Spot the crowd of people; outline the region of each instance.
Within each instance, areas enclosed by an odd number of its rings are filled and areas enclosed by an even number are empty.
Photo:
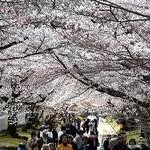
[[[27,142],[25,148],[23,145],[19,145],[18,150],[97,150],[98,145],[99,147],[98,133],[97,129],[98,125],[98,118],[79,118],[73,114],[62,115],[62,117],[58,116],[56,112],[55,115],[50,115],[46,116],[42,123],[41,127],[40,127],[38,132],[32,132],[30,137]],[[150,150],[149,146],[146,144],[146,140],[142,137],[141,136],[137,142],[134,138],[133,138],[127,141],[127,136],[125,131],[121,130],[118,135],[108,135],[105,139],[101,148],[101,149],[106,150]],[[61,120],[57,119],[61,118]]]
[[[72,116],[70,119],[66,118],[62,118],[62,120],[59,128],[54,122],[54,124],[50,123],[49,123],[48,119],[45,120],[41,126],[37,135],[36,132],[32,132],[30,137],[27,142],[27,146],[26,146],[28,150],[97,150],[98,144],[99,146],[98,138],[98,134],[97,127],[98,123],[97,119],[91,119],[93,120],[86,118],[82,119],[82,120],[76,117],[77,116]]]
[[[114,135],[113,137],[110,135],[108,135],[104,141],[103,145],[104,149],[105,150],[150,150],[150,148],[147,146],[146,141],[143,137],[140,137],[138,141],[138,142],[133,138],[130,139],[128,143],[127,141],[127,137],[125,132],[123,131],[121,131],[118,135]]]
[[[99,147],[98,133],[97,129],[98,125],[98,118],[92,118],[92,119],[87,117],[81,119],[74,115],[62,115],[61,120],[57,121],[59,117],[55,115],[51,116],[52,115],[46,116],[46,117],[42,123],[41,127],[39,129],[38,133],[33,131],[31,134],[31,136],[28,140],[25,147],[19,146],[18,150],[97,150],[98,145]],[[141,136],[137,142],[134,138],[130,139],[127,143],[127,137],[126,133],[123,129],[118,135],[108,135],[105,140],[104,139],[103,145],[101,148],[104,150],[150,150],[150,149],[147,145],[145,139]]]

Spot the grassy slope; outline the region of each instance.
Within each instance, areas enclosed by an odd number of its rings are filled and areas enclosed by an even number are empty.
[[[4,146],[7,147],[12,146],[13,147],[17,147],[20,142],[22,142],[22,139],[11,138],[10,136],[4,135],[5,136],[0,136],[0,146]]]
[[[24,142],[26,143],[27,141],[21,138],[13,138],[9,135],[6,134],[6,132],[2,132],[4,133],[0,133],[0,147],[5,146],[5,147],[9,147],[12,146],[13,147],[17,147],[19,143]],[[25,137],[29,138],[30,136],[30,134],[33,130],[33,129],[28,129],[27,132],[22,131],[21,127],[20,129],[19,127],[18,132],[19,136],[21,137]],[[37,131],[37,129],[34,129],[35,130],[33,131]]]
[[[140,135],[140,131],[138,130],[134,130],[136,131],[128,131],[127,134],[127,139],[128,141],[133,138],[137,141],[139,140]]]

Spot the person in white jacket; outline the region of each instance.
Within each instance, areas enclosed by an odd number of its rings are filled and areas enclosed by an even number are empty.
[[[83,138],[83,131],[81,130],[79,130],[75,138],[74,139],[75,144],[76,142],[77,148],[79,150],[80,150],[83,143],[82,136]]]

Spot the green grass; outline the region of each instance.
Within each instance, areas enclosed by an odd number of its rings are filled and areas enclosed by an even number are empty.
[[[134,130],[136,131],[128,131],[127,134],[127,138],[128,142],[131,138],[134,138],[137,142],[140,136],[140,131],[138,130]]]
[[[0,137],[0,146],[11,147],[9,146],[16,147],[17,147],[20,142],[21,144],[22,140],[22,139],[13,138],[6,136],[2,136],[4,137]]]
[[[19,128],[18,131],[19,136],[24,136],[28,138],[30,137],[32,131],[36,131],[34,132],[38,133],[38,129],[37,128],[33,129],[27,129],[27,131],[23,131],[22,128]]]
[[[19,131],[17,133],[19,134],[19,138],[12,138],[9,134],[8,136],[7,132],[0,133],[0,147],[6,146],[4,147],[11,147],[9,146],[14,147],[18,147],[18,145],[22,142],[26,143],[27,141],[26,139],[25,141],[23,137],[29,138],[32,131],[38,132],[38,127],[34,129],[28,129],[26,132],[21,130],[23,129],[21,128],[16,129]]]

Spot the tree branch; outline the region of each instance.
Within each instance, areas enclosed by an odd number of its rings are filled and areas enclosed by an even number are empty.
[[[60,44],[60,45],[50,48],[48,48],[40,52],[30,53],[32,54],[27,54],[22,56],[12,57],[4,58],[0,58],[0,61],[4,61],[13,60],[23,59],[28,57],[33,56],[44,54],[50,54],[54,49],[58,49],[65,46],[66,45],[61,44],[63,45]]]
[[[59,57],[55,54],[53,54],[57,57],[56,58],[61,65],[62,65],[64,69],[68,71],[68,72],[72,77],[80,82],[85,85],[99,92],[108,94],[109,95],[114,97],[118,97],[123,99],[127,99],[130,102],[145,108],[149,108],[150,106],[150,104],[145,102],[143,102],[139,100],[134,97],[130,96],[123,92],[107,87],[103,87],[101,86],[97,83],[96,83],[90,79],[86,77],[78,67],[79,66],[75,65],[73,66],[75,71],[78,74],[76,75],[70,71],[69,71],[67,67]]]
[[[11,47],[20,43],[23,43],[23,41],[19,41],[19,42],[14,41],[14,42],[8,44],[0,47],[0,51],[4,50]]]
[[[99,0],[101,1],[95,0],[90,0],[93,1],[99,4],[107,6],[114,8],[115,8],[126,11],[127,12],[140,16],[146,18],[150,19],[150,16],[145,14],[143,14],[139,12],[131,10],[128,9],[116,4],[111,2],[107,0],[103,1],[105,0]]]

